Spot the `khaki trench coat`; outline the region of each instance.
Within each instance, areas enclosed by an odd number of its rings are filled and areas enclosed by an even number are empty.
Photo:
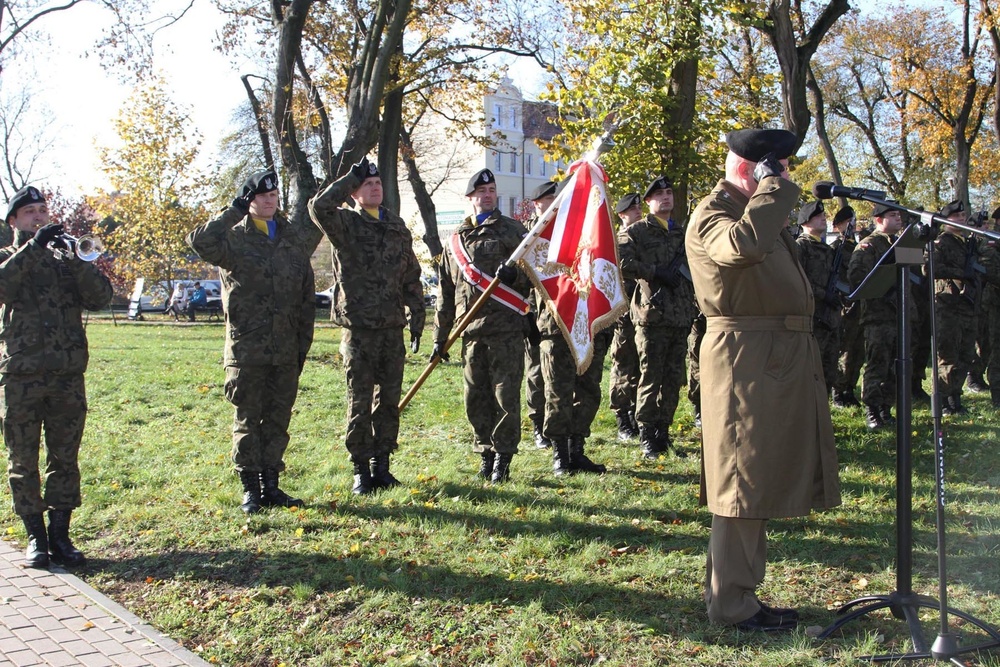
[[[724,179],[698,206],[691,217],[686,238],[687,255],[699,306],[708,319],[700,354],[703,437],[702,503],[714,514],[727,517],[761,519],[807,515],[813,509],[834,507],[840,503],[837,456],[819,350],[811,331],[814,300],[811,287],[798,261],[794,242],[784,226],[801,190],[795,184],[778,177],[766,177],[750,199]]]

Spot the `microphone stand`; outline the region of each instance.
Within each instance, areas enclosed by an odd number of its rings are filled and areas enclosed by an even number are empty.
[[[930,658],[964,666],[958,655],[1000,646],[1000,631],[974,616],[947,606],[947,589],[944,499],[944,447],[940,400],[938,391],[937,340],[933,289],[929,290],[932,343],[932,409],[935,437],[935,485],[938,570],[940,602],[930,597],[914,593],[912,589],[912,397],[910,391],[912,372],[909,317],[910,309],[910,266],[924,263],[921,246],[925,246],[928,258],[928,280],[934,285],[933,241],[940,225],[948,225],[994,239],[1000,239],[1000,234],[957,223],[929,212],[914,210],[859,189],[847,196],[900,211],[919,218],[920,222],[909,224],[849,298],[854,301],[862,292],[884,294],[888,287],[883,268],[896,264],[897,308],[897,417],[896,568],[897,590],[884,595],[864,596],[842,605],[837,612],[841,617],[819,634],[824,639],[850,621],[879,609],[889,608],[894,617],[907,622],[912,645],[912,652],[863,656],[873,662],[881,662]],[[981,629],[992,641],[964,647],[960,646],[957,635],[949,630],[948,614],[956,616]],[[919,619],[919,608],[937,609],[939,613],[939,634],[929,649]]]

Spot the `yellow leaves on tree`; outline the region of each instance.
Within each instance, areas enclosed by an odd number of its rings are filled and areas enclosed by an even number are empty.
[[[105,240],[110,253],[115,256],[116,267],[128,281],[143,276],[149,281],[174,279],[190,262],[189,251],[183,240],[188,230],[209,218],[199,199],[203,179],[193,168],[201,140],[189,121],[187,112],[171,102],[163,79],[153,78],[139,84],[120,112],[115,124],[120,146],[99,148],[99,152],[112,189],[93,198],[91,204],[100,214],[113,216],[117,225]]]

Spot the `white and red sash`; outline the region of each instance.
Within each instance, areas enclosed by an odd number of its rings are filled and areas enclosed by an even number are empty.
[[[466,280],[484,293],[494,278],[474,265],[457,232],[451,235],[450,246],[453,254]],[[500,282],[492,293],[491,298],[511,309],[523,315],[529,312],[530,305],[521,294]]]

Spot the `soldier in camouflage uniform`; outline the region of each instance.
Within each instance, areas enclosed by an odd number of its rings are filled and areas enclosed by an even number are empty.
[[[989,318],[987,314],[989,304],[986,299],[986,288],[985,275],[981,275],[981,307],[977,311],[976,354],[970,367],[966,386],[973,393],[981,393],[989,390],[985,377],[991,350],[990,345]],[[985,258],[992,250],[995,244],[992,240],[977,235],[975,239],[978,246],[977,253],[985,265]],[[970,216],[968,224],[981,229],[986,227],[987,220],[985,211],[974,216]]]
[[[348,406],[346,444],[354,469],[353,493],[361,495],[401,484],[390,472],[390,454],[398,448],[399,408],[405,360],[403,333],[409,311],[410,350],[417,353],[425,319],[420,265],[413,251],[412,235],[401,218],[381,205],[383,196],[381,179],[376,165],[364,158],[344,176],[331,184],[309,202],[310,217],[331,241],[334,284],[330,317],[342,328],[341,349],[346,373]],[[353,200],[354,208],[340,207],[349,197]]]
[[[544,432],[545,408],[545,386],[540,357],[540,346],[541,338],[537,325],[537,313],[545,305],[532,303],[532,310],[527,317],[528,333],[525,338],[525,367],[526,389],[525,395],[528,419],[532,422],[535,447],[542,450],[551,447],[551,442]],[[531,195],[535,213],[533,217],[526,225],[530,230],[537,222],[539,217],[555,199],[557,184],[552,181],[547,181],[536,188]]]
[[[693,288],[687,270],[684,245],[684,228],[670,217],[673,209],[672,183],[663,175],[650,182],[643,197],[651,212],[646,218],[619,232],[619,245],[623,278],[637,280],[637,286],[631,305],[631,316],[636,328],[636,342],[640,363],[640,380],[638,388],[636,417],[639,427],[641,448],[645,457],[654,459],[671,447],[669,432],[679,400],[680,389],[685,380],[685,364],[686,340],[696,313]],[[684,456],[683,452],[674,448],[677,456]]]
[[[833,404],[841,408],[860,405],[855,393],[864,359],[864,341],[860,318],[860,304],[852,301],[842,310],[838,372],[833,391]],[[848,272],[851,256],[857,244],[855,237],[855,211],[849,206],[843,206],[834,216],[832,224],[838,235],[830,245],[834,250],[843,253],[839,278],[844,284],[849,285]]]
[[[803,233],[796,239],[800,263],[808,278],[814,295],[813,333],[819,347],[827,390],[831,394],[837,378],[840,341],[839,337],[842,303],[842,294],[836,286],[843,257],[826,242],[827,219],[822,201],[814,201],[804,204],[798,213],[798,221]],[[831,275],[836,267],[837,275],[831,282]]]
[[[473,215],[466,218],[452,235],[439,265],[440,296],[437,302],[433,359],[436,355],[447,361],[445,346],[456,318],[461,319],[496,275],[502,283],[463,332],[463,347],[466,413],[475,433],[474,451],[481,455],[479,475],[497,484],[509,479],[510,464],[520,441],[520,396],[524,371],[524,339],[529,305],[523,296],[531,290],[530,280],[522,271],[504,262],[520,244],[527,232],[521,223],[502,215],[498,209],[495,177],[489,169],[482,169],[470,179],[466,193],[473,207]]]
[[[628,441],[638,437],[638,426],[635,416],[637,387],[640,379],[638,354],[635,341],[635,329],[629,312],[625,311],[613,327],[613,337],[611,345],[611,367],[609,385],[609,404],[616,417],[618,437],[620,441]],[[620,230],[625,229],[642,218],[639,193],[629,193],[617,202],[615,210],[621,222]],[[634,295],[636,284],[634,280],[624,280],[626,298],[631,301]]]
[[[865,367],[862,385],[862,399],[866,407],[866,424],[873,430],[894,423],[890,406],[895,402],[896,382],[894,366],[896,354],[897,328],[896,288],[892,288],[884,297],[862,300],[861,322],[865,340]],[[882,205],[876,205],[874,211],[875,230],[861,241],[852,254],[849,269],[849,278],[852,289],[856,289],[890,247],[902,227],[902,218],[898,211]]]
[[[69,540],[71,512],[81,504],[80,474],[78,458],[87,412],[84,376],[89,357],[86,336],[81,317],[83,309],[95,310],[107,307],[113,294],[110,282],[93,264],[78,259],[62,236],[63,226],[51,223],[46,202],[38,189],[28,185],[11,198],[6,220],[13,234],[13,243],[0,250],[0,424],[8,455],[8,475],[15,513],[22,518],[29,538],[24,563],[29,567],[46,568],[51,560],[68,567],[82,565],[86,558]],[[46,462],[44,489],[38,466],[42,432],[45,436]],[[48,247],[50,242],[65,251],[58,256]],[[47,509],[50,518],[47,532],[43,515]]]
[[[977,239],[968,237],[971,232],[947,225],[941,225],[940,233],[934,244],[934,283],[938,341],[937,349],[941,375],[942,414],[963,414],[965,410],[961,403],[962,388],[975,355],[976,315],[980,300],[980,275],[974,268],[979,262]],[[962,224],[966,223],[965,208],[962,202],[953,200],[940,211],[940,216]]]
[[[992,407],[1000,409],[1000,253],[995,242],[991,240],[986,245],[983,252],[982,262],[986,270],[984,281],[981,318],[987,320],[987,343],[988,355],[985,361],[986,378],[990,390]],[[996,208],[991,217],[994,222],[993,231],[1000,231],[1000,208]]]
[[[297,393],[299,377],[312,341],[315,315],[315,290],[310,255],[320,234],[312,225],[301,228],[291,224],[278,210],[278,179],[272,171],[256,172],[245,181],[235,201],[216,218],[190,232],[185,240],[202,260],[219,267],[226,324],[224,363],[226,370],[225,395],[235,407],[232,459],[244,490],[242,510],[250,515],[268,506],[301,506],[302,500],[290,497],[279,488],[279,474],[285,469],[284,456],[289,440],[288,427]]]

